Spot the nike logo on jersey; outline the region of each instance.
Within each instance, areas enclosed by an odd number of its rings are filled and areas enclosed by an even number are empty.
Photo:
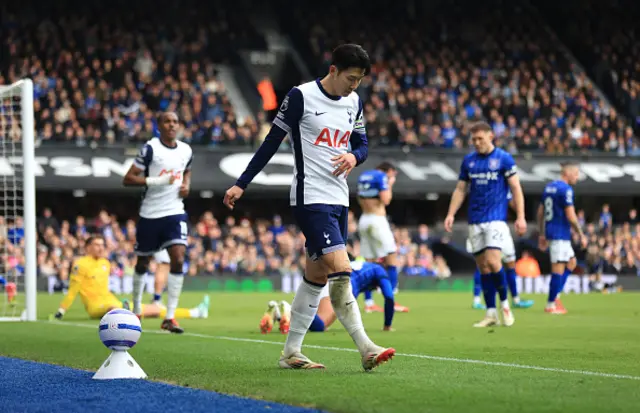
[[[319,116],[326,113],[328,112],[317,112],[316,110],[315,115],[318,116]]]

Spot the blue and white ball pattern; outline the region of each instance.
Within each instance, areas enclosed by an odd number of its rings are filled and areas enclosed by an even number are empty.
[[[102,317],[99,326],[99,335],[101,340],[106,347],[112,350],[121,351],[125,351],[135,346],[140,337],[142,331],[140,321],[136,315],[129,310],[121,309],[115,309],[110,311]]]

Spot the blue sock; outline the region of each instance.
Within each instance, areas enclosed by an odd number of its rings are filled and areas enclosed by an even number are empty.
[[[474,282],[473,291],[474,297],[479,297],[481,293],[482,289],[481,275],[480,271],[477,267],[474,273]]]
[[[391,282],[392,287],[395,291],[396,286],[397,288],[398,278],[397,267],[395,266],[387,266],[386,269],[388,275]]]
[[[515,269],[516,268],[507,268],[506,271],[506,276],[509,290],[512,297],[513,298],[519,297],[516,280],[517,280],[517,275]]]
[[[153,300],[156,301],[160,301],[162,297],[162,295],[160,294],[156,294],[158,293],[154,294],[154,296]]]
[[[325,329],[325,324],[321,318],[316,314],[309,329],[312,332],[323,332]]]
[[[494,278],[492,274],[482,274],[481,279],[482,289],[486,305],[488,309],[496,309],[496,290],[494,282]]]
[[[501,301],[504,301],[508,299],[507,277],[504,268],[501,268],[499,272],[492,274],[494,281],[494,286],[497,291]]]
[[[395,305],[394,299],[390,298],[385,298],[384,315],[384,325],[385,327],[389,327],[391,326],[395,310],[394,311]]]
[[[562,275],[556,273],[552,273],[551,278],[549,285],[549,290],[548,301],[549,303],[553,303],[556,299],[557,295],[560,291],[560,287],[562,286]]]
[[[569,276],[573,272],[567,268],[565,268],[565,270],[562,276],[562,282],[559,288],[558,293],[558,294],[563,292],[565,286]]]
[[[368,289],[364,291],[364,294],[365,300],[371,300],[372,298],[372,290]]]

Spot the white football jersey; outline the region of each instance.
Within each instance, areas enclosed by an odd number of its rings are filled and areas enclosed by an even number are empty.
[[[283,102],[273,123],[287,132],[292,144],[295,159],[294,174],[290,195],[290,205],[323,204],[349,206],[349,192],[345,176],[334,177],[331,157],[347,153],[350,149],[350,141],[352,133],[366,134],[360,98],[354,91],[348,97],[337,97],[329,95],[322,87],[318,79],[301,85],[293,90],[298,89],[301,93],[290,93]]]
[[[141,149],[134,161],[136,167],[144,171],[146,177],[155,177],[167,174],[173,174],[176,178],[173,185],[146,187],[144,191],[139,214],[143,218],[152,219],[185,213],[183,200],[179,195],[179,190],[182,183],[184,172],[190,169],[193,158],[193,153],[190,145],[177,140],[177,146],[173,148],[164,145],[159,138],[151,138]]]

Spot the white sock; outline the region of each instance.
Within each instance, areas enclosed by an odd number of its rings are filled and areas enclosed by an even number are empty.
[[[520,297],[518,296],[514,297],[513,296],[513,301],[515,304],[519,304],[520,302]]]
[[[365,300],[365,305],[368,306],[373,306],[375,305],[375,301],[372,299],[369,299]]]
[[[486,316],[489,317],[493,318],[497,318],[497,312],[496,308],[489,308],[487,311]]]
[[[167,287],[168,292],[167,297],[167,311],[165,319],[173,319],[175,316],[175,312],[178,306],[179,298],[181,293],[184,280],[184,275],[180,274],[170,273],[168,277],[168,282]]]
[[[200,318],[201,316],[201,314],[199,308],[196,307],[196,308],[189,309],[190,317],[193,318]]]
[[[291,310],[290,329],[286,339],[284,350],[284,356],[288,357],[295,353],[300,353],[304,338],[317,312],[320,299],[320,294],[323,287],[311,284],[304,279],[300,284],[297,290],[291,306]]]
[[[281,315],[279,307],[277,303],[278,302],[272,301],[269,304],[270,306],[273,305],[274,311],[274,317],[276,321],[280,321],[281,317]]]
[[[479,296],[474,296],[473,303],[476,304],[481,304],[481,297]]]
[[[507,300],[503,300],[505,301],[501,301],[501,308],[506,309],[504,308],[509,309],[509,301]]]
[[[331,302],[337,317],[351,336],[362,356],[377,346],[371,341],[365,332],[358,304],[352,292],[350,277],[345,276],[341,276],[330,280],[329,289]]]
[[[133,310],[134,314],[142,314],[142,299],[145,282],[145,277],[146,273],[140,274],[136,272],[133,277]]]

